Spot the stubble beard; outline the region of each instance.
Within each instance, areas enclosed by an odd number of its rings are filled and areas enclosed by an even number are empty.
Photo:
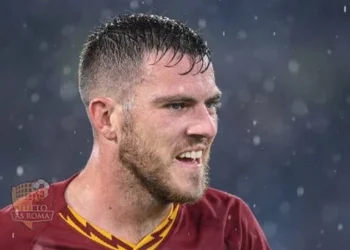
[[[203,163],[204,170],[202,175],[191,176],[189,181],[196,183],[200,182],[200,186],[196,192],[182,192],[176,187],[172,187],[169,179],[172,163],[172,162],[163,159],[152,146],[152,142],[143,139],[135,130],[134,122],[130,120],[124,123],[123,130],[124,135],[120,143],[119,152],[120,160],[123,166],[129,171],[131,175],[135,177],[134,180],[130,180],[130,185],[139,185],[145,190],[158,202],[162,204],[179,203],[177,204],[194,203],[202,197],[209,183],[209,167],[208,163],[209,159],[209,154]]]

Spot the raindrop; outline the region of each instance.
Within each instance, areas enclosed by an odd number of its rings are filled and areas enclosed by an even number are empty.
[[[139,5],[139,1],[138,0],[134,0],[130,2],[130,9],[133,9],[134,10],[139,8],[140,6]]]
[[[341,157],[342,158],[340,154],[334,154],[333,153],[332,158],[333,163],[337,164],[338,163],[341,161]]]
[[[347,104],[350,105],[350,94],[346,99]]]
[[[73,25],[65,25],[62,30],[61,33],[63,36],[68,36],[72,34],[74,32],[75,28]]]
[[[245,40],[247,38],[247,34],[244,30],[240,30],[238,33],[238,39],[241,40]]]
[[[71,67],[69,66],[65,66],[63,69],[63,74],[65,75],[69,75],[71,72]]]
[[[24,172],[24,170],[22,166],[18,166],[16,171],[17,175],[18,176],[22,176]]]
[[[198,21],[198,25],[200,29],[202,29],[206,28],[206,20],[204,19],[199,19]]]
[[[31,96],[31,102],[33,103],[37,103],[39,101],[40,97],[41,96],[37,93],[33,93]]]
[[[272,92],[274,89],[275,85],[273,80],[271,79],[266,79],[263,84],[263,86],[265,90],[265,91],[270,92]]]
[[[263,229],[266,234],[266,235],[268,238],[272,238],[276,235],[278,226],[277,225],[276,223],[271,221],[268,221],[263,224]]]
[[[260,145],[261,141],[260,137],[258,136],[254,136],[253,140],[253,144],[256,146]]]
[[[308,113],[308,109],[307,105],[304,100],[300,99],[295,99],[293,103],[291,109],[292,112],[297,115],[302,116]]]
[[[77,93],[77,90],[75,85],[71,83],[66,83],[62,85],[60,91],[60,97],[65,101],[72,100],[76,97]]]
[[[39,45],[39,50],[42,51],[46,51],[48,47],[48,43],[46,41],[42,41]]]
[[[280,205],[280,211],[285,214],[288,213],[289,213],[290,209],[291,206],[289,202],[286,201],[284,202]]]
[[[297,191],[297,195],[298,197],[302,197],[304,194],[304,187],[298,187]]]
[[[288,68],[291,73],[296,74],[299,72],[300,64],[295,60],[290,60],[288,64]]]

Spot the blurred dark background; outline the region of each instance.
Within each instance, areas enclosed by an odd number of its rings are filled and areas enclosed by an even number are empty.
[[[11,203],[10,187],[42,177],[50,182],[63,180],[83,168],[91,149],[92,139],[90,127],[77,91],[77,69],[80,50],[89,32],[108,18],[123,13],[144,12],[165,15],[185,22],[204,36],[212,50],[218,84],[224,92],[224,104],[220,114],[220,130],[214,146],[211,163],[212,173],[211,185],[240,196],[248,202],[262,226],[273,249],[284,250],[309,250],[316,249],[335,250],[350,249],[350,168],[350,131],[350,1],[330,0],[176,0],[98,0],[36,0],[18,1],[2,1],[0,11],[0,127],[0,207]]]

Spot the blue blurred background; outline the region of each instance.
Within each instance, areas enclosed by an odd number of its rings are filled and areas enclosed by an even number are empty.
[[[87,36],[93,27],[118,14],[140,12],[160,14],[186,22],[191,27],[201,32],[211,48],[217,77],[217,83],[223,91],[223,108],[220,113],[220,128],[212,154],[211,167],[211,185],[239,196],[248,202],[263,228],[273,249],[284,250],[307,250],[318,249],[335,250],[350,249],[350,179],[349,173],[350,157],[348,153],[350,146],[350,2],[343,0],[190,0],[113,0],[59,0],[36,0],[20,1],[2,1],[0,12],[0,127],[0,207],[11,203],[10,188],[22,182],[43,178],[51,182],[63,180],[83,168],[91,149],[92,141],[91,130],[77,91],[77,69],[80,50]]]

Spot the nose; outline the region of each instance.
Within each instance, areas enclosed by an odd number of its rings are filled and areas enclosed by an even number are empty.
[[[218,121],[217,118],[216,114],[213,114],[209,112],[206,106],[202,107],[199,107],[192,112],[191,117],[191,121],[187,129],[187,135],[194,136],[201,136],[210,139],[216,136],[217,132]]]

